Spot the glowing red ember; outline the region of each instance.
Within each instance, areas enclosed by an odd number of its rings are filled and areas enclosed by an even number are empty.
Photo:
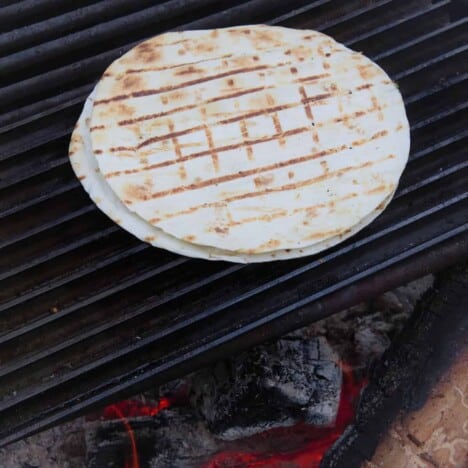
[[[224,451],[215,455],[203,468],[317,468],[326,452],[341,435],[354,418],[356,403],[362,389],[368,382],[364,379],[357,382],[350,367],[342,364],[343,380],[337,417],[334,426],[323,428],[319,428],[302,423],[291,427],[273,429],[258,435],[262,437],[271,438],[273,445],[282,446],[281,440],[287,439],[291,434],[300,435],[306,442],[298,449],[287,450],[283,453],[259,453],[244,451]],[[102,414],[105,419],[120,419],[129,436],[131,451],[124,464],[125,468],[140,468],[138,452],[134,434],[127,418],[142,416],[153,416],[177,402],[162,397],[156,405],[148,405],[138,401],[127,400],[106,407]]]
[[[355,413],[355,405],[362,389],[367,384],[366,380],[356,381],[351,369],[343,364],[343,382],[337,416],[334,426],[327,428],[318,428],[311,426],[299,425],[286,429],[292,431],[299,429],[306,430],[308,441],[301,449],[290,453],[264,454],[243,452],[222,452],[213,457],[204,468],[286,468],[317,468],[324,455],[352,421]],[[272,438],[277,430],[271,430]]]
[[[106,419],[116,419],[120,417],[116,412],[117,410],[124,417],[129,418],[129,417],[152,416],[157,415],[160,411],[169,407],[171,403],[168,398],[161,398],[156,405],[147,405],[140,401],[126,400],[120,402],[109,406],[104,409],[102,416]]]
[[[124,468],[140,468],[137,446],[133,430],[127,418],[131,417],[146,416],[154,416],[164,409],[168,408],[170,405],[170,400],[167,398],[161,398],[157,405],[147,405],[139,401],[125,400],[118,403],[107,406],[101,415],[106,419],[119,419],[124,426],[129,438],[131,446],[131,452],[124,463]]]

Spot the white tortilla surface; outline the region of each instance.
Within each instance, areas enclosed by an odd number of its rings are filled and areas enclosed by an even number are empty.
[[[223,260],[242,263],[250,263],[289,259],[317,253],[337,244],[346,238],[351,236],[367,225],[384,210],[391,199],[390,195],[379,208],[352,228],[346,233],[334,236],[301,249],[287,250],[281,250],[258,254],[242,254],[194,244],[182,241],[165,233],[160,229],[151,225],[127,208],[116,196],[100,173],[99,168],[91,147],[89,126],[94,95],[94,91],[86,101],[83,111],[78,121],[71,139],[70,152],[70,159],[72,167],[83,186],[99,209],[120,226],[141,240],[147,242],[156,247],[162,248],[183,255],[210,260]]]
[[[394,191],[407,161],[409,149],[409,128],[400,92],[383,70],[362,54],[354,52],[322,33],[266,26],[244,26],[235,28],[163,34],[140,44],[115,62],[107,69],[97,87],[90,127],[92,146],[100,171],[115,194],[128,209],[153,226],[182,241],[238,253],[255,254],[287,249],[300,249],[337,235],[344,234],[376,210]]]

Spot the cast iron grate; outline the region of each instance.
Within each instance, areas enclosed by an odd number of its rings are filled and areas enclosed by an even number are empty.
[[[467,120],[468,26],[458,2],[421,0],[253,0],[245,1],[204,0],[136,1],[109,0],[80,2],[79,6],[64,0],[25,0],[0,7],[0,183],[0,441],[4,444],[155,383],[190,370],[221,356],[290,330],[378,292],[455,261],[468,251],[468,201]],[[68,140],[86,95],[107,65],[136,42],[165,30],[225,26],[245,23],[266,23],[322,30],[356,50],[361,50],[382,65],[402,89],[412,129],[411,158],[394,201],[380,218],[356,237],[322,255],[272,264],[243,266],[186,259],[142,244],[113,224],[97,210],[76,181],[67,160]]]

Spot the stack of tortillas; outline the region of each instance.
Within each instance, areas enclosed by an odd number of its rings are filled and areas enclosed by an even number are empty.
[[[114,221],[138,238],[155,246],[192,257],[240,262],[256,262],[309,255],[324,250],[359,231],[382,212],[391,199],[408,158],[409,148],[409,128],[401,96],[396,86],[381,68],[360,53],[354,52],[319,32],[264,26],[244,26],[235,28],[169,33],[158,36],[135,47],[109,67],[88,99],[72,136],[70,158],[74,171],[97,206]]]

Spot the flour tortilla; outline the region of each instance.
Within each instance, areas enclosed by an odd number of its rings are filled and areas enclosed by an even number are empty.
[[[163,248],[182,255],[210,260],[224,260],[241,263],[249,263],[289,259],[316,253],[335,245],[360,230],[378,216],[390,201],[390,195],[381,207],[355,226],[346,234],[332,237],[326,240],[305,248],[288,251],[284,250],[252,255],[235,253],[209,247],[201,246],[182,241],[149,224],[127,208],[118,198],[110,188],[100,173],[96,159],[92,151],[89,130],[89,126],[94,95],[94,90],[86,102],[71,139],[70,150],[70,159],[72,167],[83,186],[99,209],[120,226],[141,240],[147,242],[156,247]]]
[[[229,29],[164,34],[137,46],[109,67],[97,87],[91,122],[92,147],[100,169],[110,187],[127,208],[155,227],[184,242],[247,254],[255,254],[288,249],[299,249],[347,232],[380,208],[394,191],[407,160],[409,149],[409,127],[400,93],[383,70],[363,55],[350,50],[318,32],[263,26],[249,26]]]

